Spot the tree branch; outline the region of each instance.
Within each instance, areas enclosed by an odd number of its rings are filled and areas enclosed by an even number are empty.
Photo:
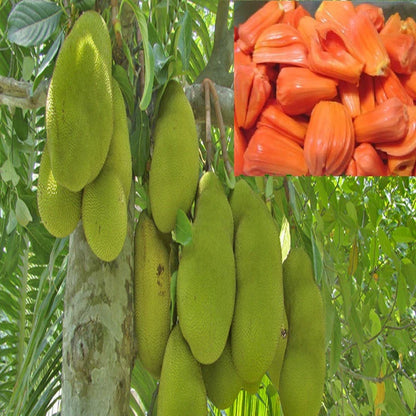
[[[219,0],[217,9],[213,48],[211,55],[205,68],[199,75],[195,83],[201,83],[205,78],[209,78],[217,84],[228,87],[231,87],[233,80],[233,74],[229,72],[230,67],[233,62],[233,28],[229,29],[228,26],[229,0]]]
[[[36,109],[45,106],[48,87],[49,85],[49,81],[45,80],[40,83],[36,90],[32,93],[33,84],[29,82],[20,81],[10,78],[0,76],[0,103],[12,107],[18,107],[24,109]]]

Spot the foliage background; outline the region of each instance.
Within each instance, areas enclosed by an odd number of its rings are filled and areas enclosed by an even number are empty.
[[[415,324],[416,250],[415,200],[415,179],[381,178],[250,178],[249,182],[264,198],[280,226],[284,253],[293,245],[304,245],[313,259],[317,281],[321,288],[326,307],[327,379],[321,415],[409,415],[415,412],[416,334]],[[29,110],[1,105],[0,110],[0,195],[0,415],[43,415],[59,401],[60,389],[63,296],[69,239],[53,239],[40,222],[36,204],[37,171],[46,135],[43,108]],[[153,60],[151,92],[174,74],[192,84],[205,66],[212,50],[217,0],[165,1],[148,0],[139,3],[152,49],[147,51]],[[34,88],[51,76],[57,53],[67,26],[68,16],[60,14],[50,37],[36,45],[20,46],[7,40],[7,21],[12,8],[17,2],[0,2],[0,75],[31,83]],[[140,177],[147,175],[144,167],[149,155],[148,146],[152,107],[146,112],[139,106],[137,60],[137,51],[144,47],[136,40],[132,45],[122,44],[127,63],[115,69],[125,97],[129,114],[132,149],[135,155],[136,190],[137,204],[146,206],[146,190]],[[242,391],[234,405],[225,412],[220,412],[208,403],[211,414],[244,415],[282,415],[278,395],[266,376],[257,395],[251,396]],[[143,415],[152,405],[156,383],[137,363],[132,373],[131,414]],[[219,149],[218,131],[213,129],[216,150],[214,166],[229,191],[234,181],[226,176]],[[75,8],[88,6],[88,1],[73,1]],[[107,7],[102,13],[108,21],[111,13]],[[205,158],[205,147],[201,141],[201,157]],[[232,159],[233,149],[230,141],[228,150]],[[63,10],[64,2],[55,2]]]

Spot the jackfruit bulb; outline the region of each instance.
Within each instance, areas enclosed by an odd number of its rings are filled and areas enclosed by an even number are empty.
[[[288,325],[286,313],[284,313],[284,321],[280,330],[277,347],[273,361],[268,371],[269,378],[272,382],[277,390],[279,389],[280,376],[287,343],[288,331]]]
[[[240,180],[236,185],[230,201],[235,221],[235,254],[237,285],[235,308],[233,322],[231,328],[231,345],[233,361],[237,371],[246,383],[255,383],[260,380],[269,368],[275,355],[280,331],[284,321],[284,307],[283,296],[281,250],[278,231],[273,219],[260,197],[255,194],[244,180]]]
[[[132,179],[132,162],[129,137],[128,125],[126,111],[123,96],[117,81],[112,77],[113,99],[113,105],[114,109],[113,118],[113,134],[110,145],[105,164],[106,167],[114,170],[115,174],[117,174],[123,186],[124,191],[127,201],[129,197]]]
[[[84,188],[82,202],[82,218],[85,235],[88,243],[95,255],[102,260],[108,262],[112,261],[118,256],[122,249],[125,241],[127,229],[127,211],[126,200],[122,184],[118,176],[114,174],[113,170],[104,168],[96,179]]]
[[[134,279],[135,326],[139,358],[144,366],[155,378],[159,378],[165,349],[169,335],[170,327],[170,274],[169,265],[170,251],[165,242],[165,238],[156,227],[153,221],[144,211],[140,215],[135,234]]]
[[[181,86],[175,81],[169,81],[161,101],[159,111],[154,130],[154,146],[149,176],[149,195],[152,215],[156,225],[161,232],[166,233],[170,232],[175,228],[177,212],[180,208],[187,213],[194,199],[199,177],[199,155],[197,134],[195,121],[191,107]]]
[[[41,160],[39,171],[37,198],[39,213],[42,221],[49,233],[56,237],[61,238],[68,236],[76,227],[81,217],[81,192],[73,192],[65,188],[57,183],[51,170],[49,153],[47,147],[45,147]]]
[[[157,404],[158,412],[158,416],[207,416],[207,411],[206,392],[202,376],[200,364],[194,358],[186,342],[181,333],[179,326],[177,324],[170,333],[164,356],[159,387],[158,400]]]
[[[317,416],[321,406],[325,376],[325,349],[324,345],[325,333],[324,325],[325,321],[321,294],[314,280],[312,265],[309,257],[303,249],[298,248],[291,250],[283,265],[283,273],[285,304],[289,329],[287,344],[280,379],[279,393],[283,410],[285,416]]]
[[[184,337],[187,341],[195,358],[202,364],[211,364],[219,358],[227,341],[233,315],[236,289],[235,266],[233,248],[233,221],[231,209],[221,183],[217,176],[212,171],[203,175],[200,181],[196,207],[196,211],[192,231],[192,242],[183,248],[178,270],[177,285],[177,303],[179,324]]]
[[[208,397],[215,406],[220,409],[225,409],[231,406],[237,397],[244,383],[236,371],[232,360],[231,351],[231,343],[228,341],[219,359],[210,365],[202,365],[202,373]]]
[[[97,177],[104,164],[108,151],[113,131],[113,105],[111,79],[111,67],[112,61],[110,37],[105,22],[99,14],[89,10],[81,15],[64,42],[58,57],[49,88],[46,106],[46,128],[52,171],[57,183],[74,192],[80,191]]]

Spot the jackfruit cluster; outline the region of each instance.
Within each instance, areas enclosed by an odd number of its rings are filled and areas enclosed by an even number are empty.
[[[135,286],[136,332],[140,361],[155,378],[160,378],[157,406],[158,415],[207,415],[207,398],[220,410],[231,406],[242,388],[253,395],[257,392],[266,373],[277,389],[285,416],[317,416],[320,408],[325,375],[324,318],[321,295],[313,277],[310,259],[302,249],[292,249],[283,265],[278,228],[266,205],[244,180],[238,181],[230,197],[226,196],[221,182],[214,172],[207,172],[200,177],[192,217],[192,242],[181,247],[178,261],[172,263],[172,247],[176,246],[169,234],[164,234],[158,230],[156,222],[145,213],[141,214],[135,235]],[[177,278],[173,304],[167,293],[173,291],[169,281],[175,272]]]
[[[38,204],[40,217],[48,231],[56,237],[62,238],[72,233],[81,217],[86,238],[96,256],[107,262],[114,260],[122,249],[127,233],[127,202],[129,197],[132,174],[131,156],[127,118],[123,96],[116,80],[112,78],[112,55],[110,38],[106,24],[100,15],[93,11],[86,11],[76,22],[64,42],[57,59],[47,96],[46,115],[47,144],[41,159],[38,182]]]

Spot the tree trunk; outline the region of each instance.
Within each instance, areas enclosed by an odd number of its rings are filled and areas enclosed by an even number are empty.
[[[99,260],[91,251],[85,238],[81,221],[71,236],[70,241],[64,304],[63,343],[62,416],[106,416],[124,416],[128,414],[130,389],[130,378],[134,355],[133,328],[133,217],[132,197],[130,198],[129,221],[126,241],[122,251],[115,261],[108,263]]]

